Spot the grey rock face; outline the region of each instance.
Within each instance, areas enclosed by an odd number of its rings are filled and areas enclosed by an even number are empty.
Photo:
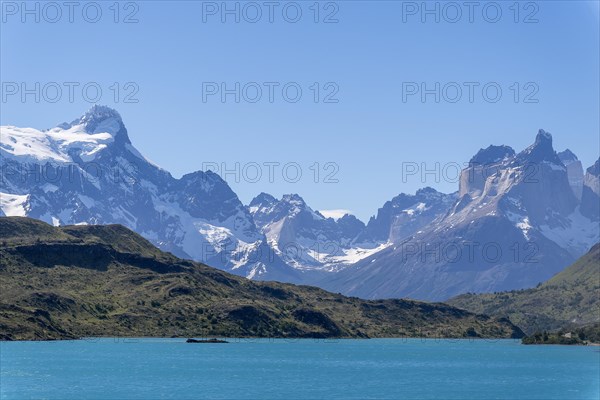
[[[600,221],[600,158],[590,167],[586,171],[583,184],[581,207],[581,213],[588,218],[594,221]]]
[[[582,163],[577,159],[576,155],[572,153],[568,148],[565,151],[558,153],[559,158],[564,165],[566,166],[567,170],[567,176],[572,190],[577,199],[581,200],[582,196],[583,188],[584,173]]]

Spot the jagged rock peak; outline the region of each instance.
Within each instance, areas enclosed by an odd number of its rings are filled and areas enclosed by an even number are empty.
[[[567,149],[563,151],[558,153],[558,156],[560,160],[564,163],[570,163],[568,162],[578,161],[578,160],[577,156],[569,149]]]
[[[600,176],[600,157],[593,165],[588,168],[587,168],[586,172],[591,175],[598,177]]]
[[[306,204],[303,198],[297,194],[287,194],[283,196],[281,201],[287,203],[293,204],[299,206],[305,206]]]
[[[540,128],[537,135],[534,143],[518,154],[518,163],[529,163],[548,162],[559,165],[563,165],[553,147],[552,140],[552,135]]]
[[[80,117],[69,124],[64,123],[58,126],[59,128],[68,129],[77,125],[82,125],[87,133],[93,134],[96,133],[108,133],[112,135],[117,143],[127,144],[131,144],[127,132],[120,114],[116,110],[106,106],[98,105],[94,105]]]
[[[260,194],[253,198],[249,205],[250,207],[255,206],[270,204],[277,202],[277,199],[273,196],[267,193],[263,192],[260,193]]]
[[[80,117],[79,121],[84,124],[87,124],[95,122],[100,122],[104,120],[109,118],[113,118],[122,123],[121,115],[116,110],[111,108],[107,106],[99,105],[94,105],[85,113]]]
[[[515,151],[511,147],[503,145],[498,146],[494,145],[491,145],[484,149],[480,149],[475,156],[470,159],[470,164],[483,164],[483,165],[487,164],[496,163],[501,161],[505,159],[511,158],[515,156]]]

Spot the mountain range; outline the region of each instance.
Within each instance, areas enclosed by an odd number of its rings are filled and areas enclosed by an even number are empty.
[[[600,228],[597,214],[599,205],[597,167],[589,168],[585,176],[581,202],[573,192],[566,168],[552,147],[552,136],[541,129],[533,144],[519,153],[506,146],[491,146],[478,152],[469,162],[469,166],[462,171],[457,199],[444,216],[427,227],[346,269],[321,285],[327,289],[367,298],[390,297],[405,297],[442,300],[467,292],[491,292],[532,287],[548,279],[574,261],[597,242]]]
[[[291,280],[296,272],[268,251],[265,236],[257,228],[249,212],[229,186],[216,173],[199,171],[185,175],[178,179],[146,159],[132,145],[120,115],[115,110],[101,106],[95,106],[80,118],[46,131],[8,126],[2,127],[1,159],[3,175],[0,205],[4,214],[11,216],[29,216],[55,225],[78,224],[121,224],[135,230],[161,248],[181,257],[202,261],[216,267],[249,277],[276,280]]]
[[[540,130],[531,146],[518,153],[508,146],[490,146],[478,152],[462,172],[457,193],[445,194],[430,188],[419,189],[415,194],[400,194],[384,204],[366,224],[349,214],[337,219],[328,218],[312,208],[296,193],[278,198],[262,192],[247,205],[243,204],[225,181],[212,171],[196,171],[177,179],[141,155],[131,143],[124,122],[116,110],[96,105],[81,117],[48,130],[2,126],[0,148],[2,175],[0,194],[0,215],[33,217],[55,226],[90,224],[120,224],[135,231],[163,250],[182,258],[193,259],[226,271],[252,279],[314,284],[333,291],[365,298],[409,297],[426,300],[442,300],[465,292],[485,292],[533,287],[561,270],[587,251],[600,238],[600,160],[584,172],[582,164],[571,151],[555,152],[550,133]]]

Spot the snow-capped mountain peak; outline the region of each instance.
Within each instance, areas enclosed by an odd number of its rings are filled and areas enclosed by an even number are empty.
[[[126,128],[120,115],[117,111],[109,107],[97,105],[95,105],[76,121],[74,121],[74,125],[81,125],[86,132],[93,134],[100,132],[106,132],[113,136],[116,145],[125,146],[130,146],[131,142],[128,136]]]
[[[176,179],[144,158],[131,144],[123,120],[117,111],[105,106],[95,106],[69,124],[62,124],[49,130],[1,126],[2,140],[0,163],[3,169],[0,208],[5,215],[25,215],[57,225],[72,224],[107,224],[118,223],[133,229],[162,248],[183,257],[192,258],[246,276],[265,279],[289,280],[295,272],[269,251],[264,234],[258,231],[250,214],[229,186],[216,173],[198,171]]]
[[[98,130],[98,125],[111,126],[106,122],[114,123],[120,127],[123,123],[121,116],[117,111],[109,107],[100,105],[94,105],[83,115],[78,120],[74,121],[73,125],[83,125],[89,133],[93,133]],[[110,133],[117,133],[119,129],[115,130],[113,125]]]
[[[69,124],[64,123],[48,130],[40,130],[32,128],[20,128],[12,126],[2,126],[3,141],[0,147],[0,154],[5,157],[35,163],[39,162],[43,163],[47,162],[63,164],[68,163],[77,163],[94,161],[109,148],[116,146],[128,150],[139,158],[143,157],[131,147],[129,138],[121,117],[117,111],[103,106],[94,106],[83,115]]]

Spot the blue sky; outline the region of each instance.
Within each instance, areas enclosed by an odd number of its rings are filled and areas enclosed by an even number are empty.
[[[175,2],[146,1],[121,3],[116,24],[113,2],[100,2],[102,15],[96,24],[85,20],[80,2],[70,24],[66,8],[58,19],[53,9],[39,10],[39,21],[3,4],[0,71],[2,82],[26,83],[29,87],[50,82],[96,83],[103,91],[99,103],[115,107],[123,117],[134,145],[148,158],[177,176],[213,165],[235,171],[224,176],[245,204],[257,193],[299,193],[315,209],[348,209],[365,221],[386,201],[401,192],[412,192],[426,185],[448,192],[456,190],[455,166],[467,162],[477,150],[490,144],[507,144],[519,151],[531,143],[540,127],[552,133],[557,151],[568,147],[589,167],[599,156],[599,35],[598,2],[568,1],[521,2],[518,17],[512,2],[497,2],[502,13],[494,24],[496,7],[480,1],[470,22],[467,8],[454,24],[455,9],[441,1],[438,23],[433,15],[422,15],[421,2],[351,1],[320,3],[317,24],[312,1],[298,3],[303,14],[295,24],[283,18],[294,19],[296,7],[278,1],[270,24],[267,7],[261,6],[262,18],[250,24],[256,10],[247,5],[237,24],[231,15],[211,14],[221,3],[187,1]],[[79,116],[94,103],[76,88],[71,102],[65,89],[57,101],[51,91],[38,102],[29,94],[24,102],[18,94],[7,96],[3,85],[1,124],[47,128]],[[234,89],[236,81],[248,90],[237,104],[232,96],[206,95],[212,81]],[[407,95],[413,84],[434,88],[440,83],[440,101],[435,103],[435,95]],[[281,88],[288,83],[290,101],[297,86],[303,94],[295,104],[285,99]],[[438,172],[402,177],[409,165]],[[486,99],[481,91],[484,86],[503,90],[498,102],[493,102],[494,92]],[[269,102],[266,82],[276,82],[273,101]],[[466,82],[475,82],[473,102],[469,101]],[[123,102],[135,88],[137,103]],[[254,103],[256,84],[262,88],[262,97]],[[88,20],[95,19],[94,8],[86,7]],[[338,23],[323,23],[331,13]],[[462,96],[456,101],[456,86],[462,87]],[[138,23],[123,23],[130,14]],[[320,91],[315,103],[315,81]],[[115,100],[114,82],[120,89]]]

